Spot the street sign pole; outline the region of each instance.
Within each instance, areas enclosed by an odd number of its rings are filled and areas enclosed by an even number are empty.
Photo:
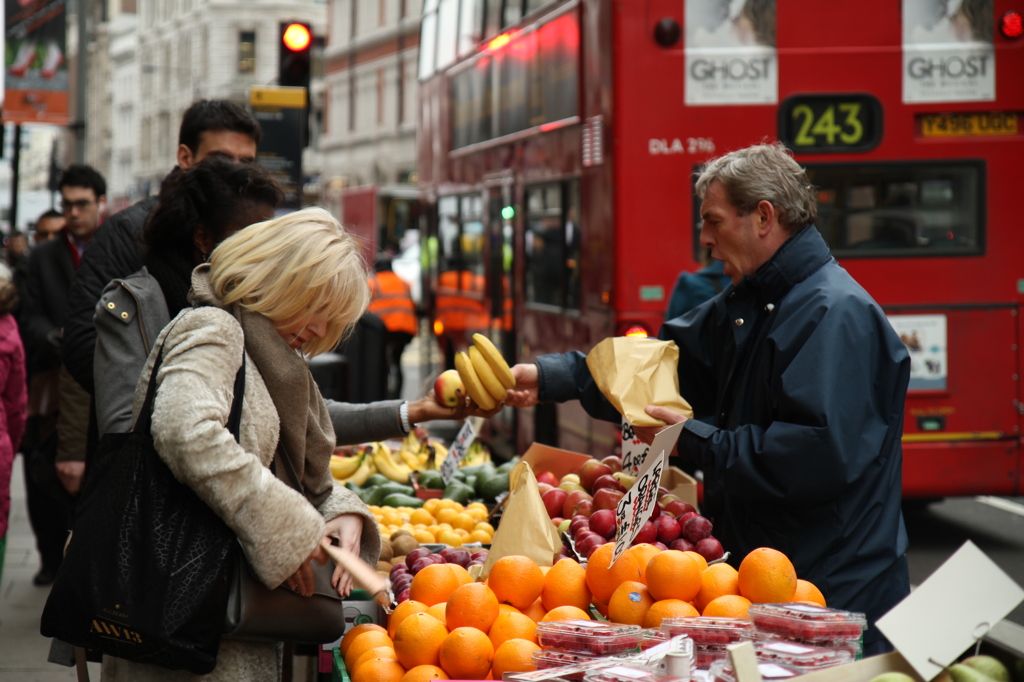
[[[257,161],[271,172],[284,191],[285,198],[281,208],[294,210],[300,208],[302,203],[302,127],[307,105],[307,89],[302,87],[267,87],[250,88],[250,106],[254,116],[262,128],[263,136],[257,151]]]

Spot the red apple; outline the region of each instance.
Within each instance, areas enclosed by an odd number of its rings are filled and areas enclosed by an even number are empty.
[[[661,516],[663,512],[661,505],[655,502],[652,508],[651,517],[650,515],[651,520],[654,520]]]
[[[606,543],[606,539],[595,533],[589,533],[578,542],[575,543],[577,553],[582,556],[589,556],[590,552],[600,546]]]
[[[594,491],[606,488],[623,492],[627,490],[620,481],[610,474],[606,474],[598,478],[594,483]]]
[[[667,546],[659,541],[658,541],[651,543],[651,544],[656,547],[661,551],[665,551],[669,548]]]
[[[659,498],[673,494],[671,492],[671,491],[663,486],[659,486],[658,490],[658,494]]]
[[[688,512],[696,512],[696,509],[690,504],[681,500],[674,500],[665,505],[665,511],[677,517],[678,517]]]
[[[579,474],[581,484],[588,491],[593,492],[595,488],[595,483],[600,477],[611,474],[612,470],[605,464],[598,460],[594,459],[590,459],[582,465]]]
[[[677,520],[681,526],[685,526],[685,523],[691,518],[698,516],[697,512],[693,511],[689,511],[677,516]]]
[[[576,533],[582,528],[590,529],[590,522],[589,518],[583,515],[576,515],[571,519],[568,531],[571,536],[575,537]]]
[[[396,601],[400,603],[408,600],[410,595],[410,589],[406,588],[397,595]]]
[[[643,525],[640,530],[634,538],[631,545],[644,544],[649,544],[657,540],[657,529],[652,521],[648,520]]]
[[[601,509],[593,512],[589,520],[589,526],[591,530],[607,539],[611,539],[615,536],[616,528],[616,518],[615,511],[611,509]]]
[[[433,387],[436,401],[441,405],[452,408],[457,407],[462,404],[467,393],[459,374],[457,370],[451,369],[441,373],[435,381]]]
[[[680,537],[670,543],[669,544],[669,548],[673,550],[686,551],[694,551],[694,545],[684,538]]]
[[[432,554],[431,550],[424,547],[418,547],[411,550],[406,557],[406,565],[411,570],[414,562],[419,559],[428,556]]]
[[[654,520],[657,531],[657,539],[664,544],[667,545],[680,536],[681,526],[675,518],[669,515],[663,515]]]
[[[594,509],[592,500],[588,499],[582,499],[574,506],[574,515],[582,515],[588,517],[593,513]]]
[[[596,491],[593,500],[595,510],[606,509],[615,510],[620,500],[624,497],[624,493],[620,491],[606,488]]]
[[[720,542],[712,536],[707,536],[695,544],[695,551],[702,556],[709,562],[721,558],[724,554],[724,550]]]
[[[670,493],[666,494],[659,494],[658,500],[664,505],[667,505],[669,502],[679,500],[681,501],[677,495]]]
[[[602,463],[606,464],[613,472],[622,472],[622,462],[621,458],[613,455],[612,456],[608,456],[602,459]]]
[[[553,488],[542,495],[542,500],[550,518],[554,518],[559,516],[563,517],[567,516],[561,513],[563,509],[566,500],[569,496],[569,493],[559,488]]]
[[[537,484],[546,484],[556,488],[559,483],[557,477],[549,471],[544,471],[536,475]]]
[[[556,487],[546,483],[538,483],[538,488],[541,495]]]
[[[711,535],[712,531],[712,524],[708,519],[702,516],[697,515],[688,519],[682,527],[682,536],[694,544]]]

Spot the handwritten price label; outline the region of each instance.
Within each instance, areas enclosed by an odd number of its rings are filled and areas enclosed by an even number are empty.
[[[466,454],[470,446],[476,438],[476,432],[471,421],[467,420],[458,433],[454,442],[449,450],[448,454],[441,466],[440,472],[442,479],[446,485],[451,481],[458,467],[461,460]]]
[[[631,544],[653,511],[653,507],[656,503],[658,490],[665,465],[666,453],[672,451],[684,425],[676,424],[661,431],[655,438],[633,485],[619,502],[616,511],[616,540],[611,563],[613,564]]]
[[[624,416],[622,422],[622,450],[623,472],[632,475],[637,476],[650,451],[650,447],[636,436],[635,429]]]

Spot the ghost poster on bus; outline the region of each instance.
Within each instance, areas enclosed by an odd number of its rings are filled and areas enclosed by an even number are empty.
[[[775,0],[685,0],[685,105],[755,104],[776,104],[778,99],[778,66],[776,46]]]
[[[993,42],[993,6],[991,0],[902,0],[903,18],[903,103],[938,102],[989,101],[995,100],[995,54]]]
[[[911,362],[909,390],[946,390],[948,372],[947,337],[947,319],[944,314],[934,315],[888,315],[887,318],[907,348]]]
[[[5,53],[3,121],[21,123],[39,122],[66,125],[68,121],[68,77],[65,53],[65,0],[5,0]]]

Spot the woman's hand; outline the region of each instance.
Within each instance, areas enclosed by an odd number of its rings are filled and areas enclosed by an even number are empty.
[[[409,402],[407,408],[410,422],[416,424],[428,421],[441,419],[454,420],[461,420],[469,416],[492,417],[500,411],[504,405],[500,404],[488,411],[483,410],[467,396],[459,405],[453,408],[444,406],[437,402],[435,393],[433,389],[423,398]]]
[[[324,536],[328,541],[335,540],[339,546],[359,557],[363,527],[363,517],[357,514],[341,514],[325,524]],[[332,577],[331,585],[337,589],[340,596],[347,597],[353,588],[353,579],[342,567],[336,567]]]
[[[309,597],[313,595],[314,591],[314,581],[313,570],[311,564],[314,560],[321,565],[325,565],[329,557],[324,549],[318,544],[312,553],[300,566],[296,573],[289,577],[285,582],[288,587],[302,596]]]

